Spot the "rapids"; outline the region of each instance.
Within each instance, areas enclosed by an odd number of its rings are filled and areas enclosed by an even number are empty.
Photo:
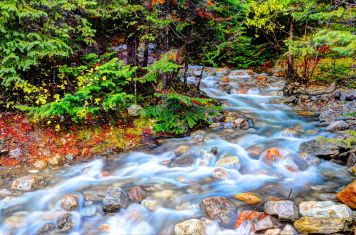
[[[205,140],[198,141],[193,137],[189,137],[164,140],[160,146],[149,152],[134,152],[119,155],[114,158],[94,160],[80,165],[68,166],[58,169],[46,169],[35,174],[46,178],[48,185],[45,189],[6,197],[0,201],[0,234],[9,234],[26,235],[37,234],[44,224],[51,223],[55,225],[58,217],[64,213],[59,204],[60,199],[67,193],[78,193],[80,197],[79,209],[71,213],[73,220],[73,229],[67,233],[75,234],[174,234],[174,225],[186,219],[203,217],[198,206],[202,199],[211,196],[224,196],[232,200],[239,210],[253,208],[233,198],[235,194],[243,192],[256,192],[265,200],[271,196],[291,199],[298,203],[304,200],[317,200],[321,193],[335,193],[340,186],[351,181],[351,177],[343,166],[322,160],[320,164],[308,167],[299,156],[298,149],[300,144],[317,136],[331,136],[332,134],[319,127],[314,116],[301,116],[289,106],[272,102],[281,98],[284,81],[280,78],[267,76],[267,86],[259,86],[257,81],[244,70],[231,71],[206,68],[204,74],[201,87],[208,95],[226,103],[226,110],[241,112],[255,121],[255,129],[244,130],[236,129],[209,129],[198,132]],[[104,213],[102,209],[102,200],[108,187],[113,186],[127,188],[133,185],[144,185],[147,192],[147,198],[139,204],[134,202],[126,209],[122,209],[117,213]],[[225,155],[236,156],[240,159],[240,164],[225,169],[229,176],[225,179],[217,179],[212,176],[217,161]],[[176,156],[175,149],[184,144],[190,148],[181,156],[193,156],[194,162],[188,166],[170,165]],[[236,231],[233,227],[221,228],[213,223],[206,232],[210,234],[240,234],[249,233],[241,227]],[[268,149],[273,147],[278,149],[283,158],[270,164],[263,159]],[[218,89],[222,77],[227,77],[232,90],[228,92]],[[218,147],[218,154],[214,155],[209,151],[214,147]],[[199,74],[200,68],[192,66],[190,70]],[[189,82],[196,82],[196,78],[190,77]]]

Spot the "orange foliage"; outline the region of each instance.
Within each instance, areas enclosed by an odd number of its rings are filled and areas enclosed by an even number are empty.
[[[268,215],[262,212],[253,211],[247,210],[248,211],[243,211],[239,214],[237,219],[235,223],[235,228],[239,228],[241,225],[242,224],[246,221],[254,222],[262,219],[266,217]]]
[[[265,153],[264,159],[269,162],[272,162],[278,159],[281,159],[282,157],[281,153],[280,152],[277,148],[270,148],[269,150],[268,148],[266,155]]]

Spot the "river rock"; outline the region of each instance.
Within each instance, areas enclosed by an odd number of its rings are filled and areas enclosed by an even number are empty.
[[[356,180],[355,180],[350,184],[343,190],[337,193],[337,198],[342,202],[349,206],[350,208],[355,209],[356,209]]]
[[[73,211],[77,209],[79,205],[79,195],[75,194],[68,194],[63,197],[63,198],[60,202],[61,207],[65,210],[68,211]]]
[[[262,234],[267,235],[280,235],[282,231],[282,230],[278,228],[274,228],[272,229],[268,229]]]
[[[216,179],[223,179],[221,180],[227,179],[229,178],[229,174],[222,168],[215,168],[212,172],[212,177]]]
[[[234,226],[235,228],[239,228],[245,221],[250,221],[248,222],[254,223],[268,216],[268,215],[262,212],[247,210],[246,210],[239,213]]]
[[[133,202],[139,203],[140,202],[146,198],[146,193],[142,186],[136,186],[129,189],[128,194],[129,199]]]
[[[297,230],[290,224],[286,224],[282,230],[280,234],[281,235],[297,235],[299,234]]]
[[[45,223],[41,228],[39,232],[41,234],[47,234],[55,229],[55,225],[51,223]]]
[[[182,222],[175,225],[174,232],[175,230],[175,235],[205,235],[206,228],[205,224],[201,221],[197,219],[191,219]]]
[[[58,217],[57,222],[57,228],[61,230],[63,232],[67,232],[71,230],[73,228],[74,224],[72,216],[69,212]]]
[[[224,156],[217,161],[215,165],[217,167],[229,168],[234,169],[239,169],[240,167],[240,159],[236,156]]]
[[[182,145],[178,147],[175,151],[176,154],[180,155],[185,153],[189,150],[189,146],[187,145]]]
[[[173,167],[188,167],[193,165],[195,160],[193,156],[189,155],[184,155],[177,157],[171,162],[170,166]]]
[[[130,106],[127,110],[129,115],[135,117],[139,116],[140,114],[141,109],[142,111],[142,107],[140,105],[134,104]]]
[[[305,142],[300,145],[299,150],[301,152],[305,152],[312,155],[317,156],[336,156],[340,153],[339,148],[336,144],[324,141],[318,140],[310,140],[312,141]]]
[[[127,208],[129,204],[129,198],[126,192],[120,188],[112,187],[111,187],[107,190],[105,198],[103,200],[103,210],[106,212],[116,212],[120,210],[122,208]]]
[[[277,228],[280,227],[281,224],[280,223],[277,219],[271,216],[266,216],[266,217],[256,222],[254,228],[255,226],[255,231],[259,231],[273,228]]]
[[[326,130],[333,131],[340,131],[345,130],[349,128],[349,124],[345,121],[341,120],[342,121],[336,121],[332,122],[329,126],[326,127]]]
[[[35,168],[39,169],[43,169],[47,167],[47,163],[45,161],[41,160],[38,160],[34,162],[33,165]]]
[[[210,149],[210,153],[212,153],[214,155],[218,155],[219,152],[218,147],[214,146]]]
[[[231,202],[227,199],[223,197],[208,197],[203,200],[199,205],[204,215],[208,218],[213,220],[217,220],[222,223],[226,225],[228,225],[232,223],[234,219],[236,210]]]
[[[331,218],[342,219],[348,221],[352,221],[352,212],[350,208],[348,206],[330,201],[306,201],[299,204],[299,211],[302,216],[315,217],[315,218],[326,219],[333,219]]]
[[[356,165],[356,155],[355,153],[351,153],[348,158],[346,165],[349,169],[350,168]]]
[[[206,133],[205,131],[199,130],[198,131],[192,132],[190,135],[192,139],[193,142],[196,143],[204,141],[204,137]]]
[[[345,225],[345,221],[341,219],[320,219],[312,217],[303,217],[298,220],[294,222],[294,225],[297,230],[301,233],[311,233],[328,234],[340,232],[344,230]]]
[[[294,220],[298,219],[298,210],[294,202],[289,200],[282,200],[280,201],[267,201],[264,206],[264,209],[265,213],[272,215],[277,215],[280,220]]]
[[[339,115],[335,111],[331,110],[328,110],[321,112],[319,116],[319,120],[322,122],[331,122],[337,119]]]
[[[45,187],[46,186],[46,182],[45,182],[43,177],[42,176],[28,175],[19,178],[12,182],[11,189],[21,191],[30,191],[40,189]]]
[[[240,193],[235,195],[234,197],[239,200],[247,204],[251,205],[259,203],[262,201],[260,196],[258,194],[250,192],[246,192],[244,193]]]
[[[304,162],[309,166],[315,166],[320,164],[320,159],[310,154],[310,153],[303,152],[299,154],[300,158],[303,159]]]

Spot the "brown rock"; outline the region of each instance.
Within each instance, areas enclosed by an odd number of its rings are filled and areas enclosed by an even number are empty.
[[[69,211],[73,211],[77,209],[79,204],[79,196],[76,194],[68,194],[64,196],[60,203],[61,206],[64,210]]]
[[[224,224],[228,224],[233,223],[235,212],[236,210],[232,204],[229,200],[223,197],[209,197],[205,199],[199,205],[205,216],[210,219],[214,220],[218,220]]]
[[[26,176],[24,176],[17,179],[12,183],[11,188],[12,189],[20,191],[30,191],[40,189],[44,187],[45,187],[46,184],[42,176],[28,175]]]
[[[128,192],[128,196],[131,201],[139,203],[140,202],[146,198],[146,193],[142,187],[140,186],[136,186],[131,188],[130,189]]]
[[[345,225],[345,221],[341,219],[319,219],[312,217],[302,217],[302,218],[294,222],[294,227],[301,233],[314,233],[329,234],[339,232],[344,230]]]
[[[342,202],[349,206],[350,208],[355,209],[356,209],[356,180],[355,180],[350,184],[345,188],[345,189],[338,193],[337,194],[337,198]]]

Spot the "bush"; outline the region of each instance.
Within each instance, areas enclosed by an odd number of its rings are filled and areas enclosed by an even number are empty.
[[[175,134],[182,134],[186,132],[191,129],[198,128],[202,126],[210,123],[212,118],[218,115],[220,108],[214,105],[212,99],[193,98],[175,93],[172,93],[165,95],[157,95],[162,98],[162,103],[155,106],[151,106],[146,109],[146,115],[151,118],[155,119],[154,130],[157,132],[163,132]]]

